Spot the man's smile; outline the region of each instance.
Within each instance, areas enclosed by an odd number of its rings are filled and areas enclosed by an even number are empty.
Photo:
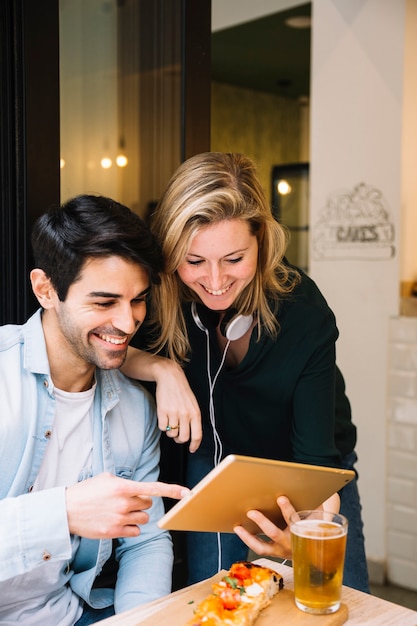
[[[109,335],[105,334],[93,333],[95,334],[102,340],[115,345],[122,345],[128,342],[128,338],[127,336],[121,337],[116,337]]]

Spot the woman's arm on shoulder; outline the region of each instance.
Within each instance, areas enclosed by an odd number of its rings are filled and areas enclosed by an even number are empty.
[[[120,370],[127,376],[139,380],[156,383],[156,404],[159,429],[174,439],[178,443],[190,442],[189,448],[190,452],[195,452],[200,445],[202,436],[201,415],[197,401],[190,387],[187,379],[180,365],[170,359],[131,347],[129,347],[126,361]]]

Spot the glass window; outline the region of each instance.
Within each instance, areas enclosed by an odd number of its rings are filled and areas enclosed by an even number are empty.
[[[181,159],[180,139],[181,133],[181,0],[87,0],[60,0],[60,40],[61,202],[78,193],[97,193],[115,198],[145,217],[158,198]]]

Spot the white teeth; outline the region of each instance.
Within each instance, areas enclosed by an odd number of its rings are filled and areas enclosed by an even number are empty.
[[[222,290],[210,290],[209,288],[205,287],[204,288],[208,293],[215,296],[219,296],[222,295],[227,292],[230,288],[230,286],[228,286],[228,287]]]
[[[107,335],[98,335],[100,338],[101,339],[109,343],[117,345],[121,345],[125,343],[126,342],[126,338],[122,338],[116,339],[118,338],[111,337]]]

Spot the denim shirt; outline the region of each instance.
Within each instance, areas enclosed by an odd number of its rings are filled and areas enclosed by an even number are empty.
[[[65,502],[65,486],[32,492],[31,488],[38,473],[54,423],[55,410],[54,387],[51,377],[39,309],[23,326],[11,325],[0,327],[0,532],[0,581],[6,581],[39,567],[40,571],[48,563],[67,562],[66,579],[75,593],[94,607],[100,608],[114,604],[117,613],[170,593],[173,555],[170,534],[157,528],[157,521],[164,513],[162,498],[153,498],[152,507],[147,510],[149,522],[141,527],[139,537],[118,539],[116,553],[119,563],[117,589],[92,589],[93,582],[110,556],[112,548],[112,540],[94,540],[82,538],[73,559]],[[159,474],[159,435],[153,401],[138,383],[127,378],[117,370],[102,370],[96,369],[97,386],[94,402],[93,431],[93,458],[92,475],[106,472],[137,481],[156,481]],[[0,606],[8,599],[1,597]]]

